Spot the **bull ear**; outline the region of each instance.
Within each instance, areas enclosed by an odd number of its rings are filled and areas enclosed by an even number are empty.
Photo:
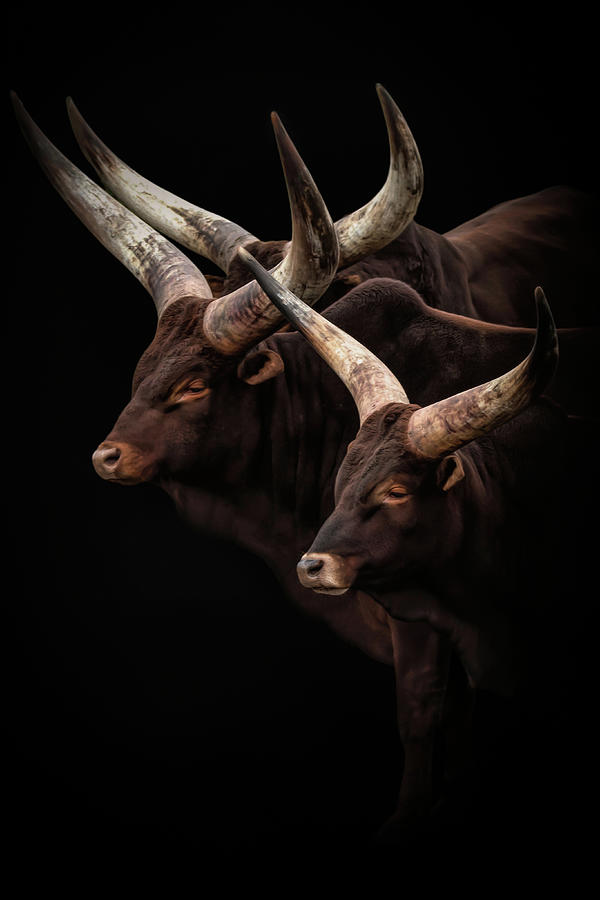
[[[454,452],[443,458],[438,465],[436,475],[438,486],[444,491],[448,491],[465,477],[465,473],[460,453]]]
[[[253,385],[261,383],[280,374],[284,369],[284,364],[280,355],[276,352],[269,349],[253,349],[245,356],[239,364],[237,370],[238,377],[247,383]]]

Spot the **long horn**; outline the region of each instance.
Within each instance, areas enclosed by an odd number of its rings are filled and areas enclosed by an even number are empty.
[[[402,386],[390,370],[368,349],[308,306],[291,292],[278,283],[272,275],[263,268],[245,248],[239,248],[238,255],[251,271],[272,302],[305,337],[319,354],[340,378],[349,390],[355,400],[361,423],[379,407],[392,402],[408,404],[409,400]]]
[[[415,411],[408,424],[407,435],[412,447],[419,456],[426,459],[436,459],[487,433],[496,427],[512,419],[543,391],[553,376],[558,360],[558,340],[555,325],[543,290],[537,286],[535,293],[537,312],[537,328],[534,346],[526,358],[512,370],[493,380]]]
[[[231,259],[240,245],[258,240],[252,234],[229,220],[192,204],[156,185],[129,167],[106,146],[84,120],[70,96],[67,100],[67,107],[73,131],[82,151],[99,176],[105,186],[130,209],[153,227],[189,249],[211,260],[224,271],[228,272]]]
[[[270,273],[290,290],[301,295],[307,304],[313,304],[320,298],[331,282],[338,267],[339,249],[336,232],[328,211],[309,172],[287,134],[277,115],[273,112],[272,119],[287,186],[292,216],[292,237],[286,256]],[[224,354],[234,354],[258,342],[271,333],[281,324],[283,318],[254,280],[230,294],[212,301],[206,311],[203,322],[204,331],[213,345]]]
[[[194,206],[153,184],[128,167],[105,146],[84,121],[72,101],[68,103],[73,129],[83,151],[109,189],[146,220],[187,247],[207,257],[227,272],[236,249],[258,239],[227,220]],[[299,293],[310,303],[316,302],[328,287],[337,269],[339,257],[338,241],[331,218],[312,178],[277,115],[273,112],[272,121],[286,182],[292,217],[292,238],[284,258],[273,271],[277,278]],[[257,285],[253,282],[210,303],[204,317],[203,325],[206,336],[217,349],[225,354],[235,354],[255,344],[278,327],[281,317]]]
[[[338,221],[335,225],[340,245],[340,267],[347,266],[385,246],[401,234],[414,218],[422,195],[423,187],[423,168],[418,149],[411,132],[399,109],[387,91],[379,83],[376,88],[385,118],[390,148],[390,163],[387,178],[382,188],[369,203]]]
[[[13,91],[12,96],[15,113],[28,144],[51,183],[83,223],[108,250],[127,267],[153,297],[159,317],[170,303],[186,296],[212,298],[212,293],[204,276],[184,254],[96,184],[75,166],[48,140],[28,114],[19,98]]]

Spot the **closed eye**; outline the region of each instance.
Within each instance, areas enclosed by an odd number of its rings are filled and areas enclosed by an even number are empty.
[[[398,504],[406,502],[409,498],[411,496],[403,486],[397,486],[395,485],[390,488],[382,499],[382,504],[390,505],[391,504]]]

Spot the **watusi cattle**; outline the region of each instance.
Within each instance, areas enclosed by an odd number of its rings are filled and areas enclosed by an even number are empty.
[[[185,518],[197,526],[244,545],[267,561],[288,591],[302,607],[325,619],[340,634],[383,662],[394,662],[391,634],[397,647],[408,640],[404,623],[391,621],[366,594],[323,606],[321,598],[297,585],[294,569],[299,552],[309,544],[332,503],[334,474],[356,429],[356,414],[343,386],[298,335],[278,335],[249,351],[241,346],[235,354],[220,353],[203,330],[203,314],[210,301],[203,281],[188,259],[173,255],[156,233],[117,207],[126,240],[121,242],[112,225],[104,230],[97,225],[108,202],[104,194],[86,184],[87,202],[78,185],[79,175],[60,161],[56,175],[75,204],[85,204],[86,224],[140,275],[153,291],[160,314],[156,337],[137,367],[132,400],[94,458],[98,472],[108,480],[130,485],[152,479],[168,492]],[[336,304],[337,316],[351,319],[369,293],[358,291],[346,302]],[[414,300],[414,292],[401,285],[383,282],[384,289],[392,285],[400,300],[393,305],[400,314],[403,299]],[[387,359],[394,348],[390,330],[372,337],[383,344],[381,355]],[[252,332],[251,347],[278,322],[271,318],[268,328]],[[320,397],[306,400],[307,385],[312,392],[317,384]],[[160,252],[154,258],[147,253],[148,245]],[[324,414],[332,406],[336,414]]]
[[[540,558],[537,538],[549,534],[548,519],[560,522],[559,485],[566,472],[562,465],[568,418],[557,405],[539,398],[553,377],[558,358],[558,336],[542,289],[536,291],[538,326],[534,346],[520,364],[491,380],[426,405],[411,403],[403,385],[368,349],[278,285],[244,250],[239,253],[277,306],[340,377],[356,401],[361,426],[338,471],[335,483],[335,507],[296,566],[301,584],[329,598],[343,596],[352,588],[376,598],[393,620],[422,624],[420,653],[415,640],[396,645],[391,630],[398,694],[405,699],[399,710],[399,727],[407,754],[398,815],[425,808],[432,792],[431,777],[436,732],[443,720],[451,649],[457,654],[472,686],[511,695],[527,675],[533,653],[527,624],[527,590],[522,590],[523,560],[534,569]],[[541,630],[533,601],[534,630]],[[542,577],[540,587],[544,592],[549,584]]]

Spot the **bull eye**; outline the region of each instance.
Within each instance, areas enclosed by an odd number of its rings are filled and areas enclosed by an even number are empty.
[[[186,383],[185,383],[172,392],[171,399],[171,403],[178,403],[199,398],[206,395],[210,390],[203,379],[198,378]]]
[[[384,418],[384,423],[388,425],[392,424],[397,420],[398,414],[393,412],[389,412],[391,413],[386,414]]]
[[[410,495],[404,486],[400,485],[393,485],[386,493],[382,500],[383,504],[399,504],[409,500]]]

